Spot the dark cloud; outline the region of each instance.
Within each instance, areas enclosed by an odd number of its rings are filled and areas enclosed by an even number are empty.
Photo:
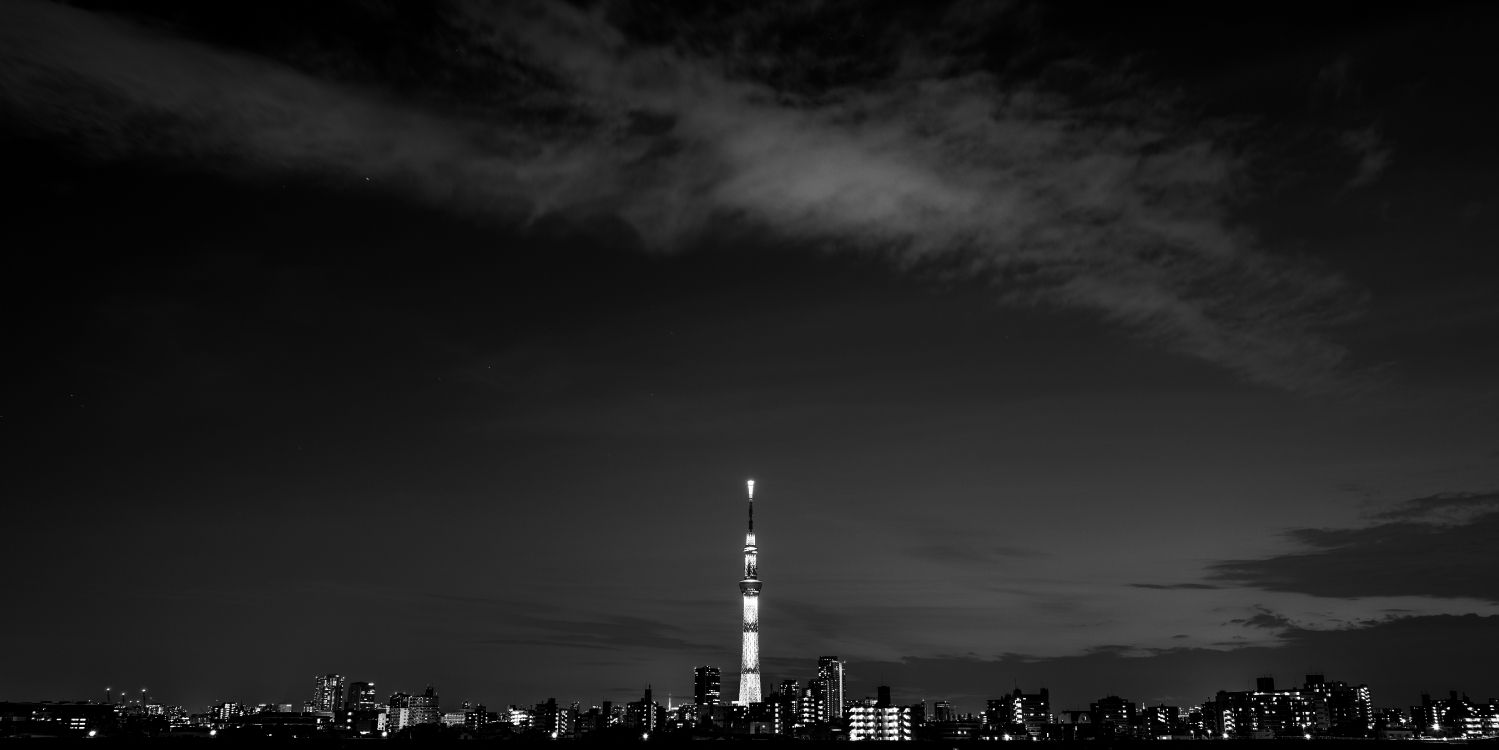
[[[1210,584],[1186,582],[1188,583],[1165,584],[1145,583],[1131,583],[1130,586],[1136,588],[1156,590],[1211,590],[1220,588],[1222,587]]]
[[[1481,493],[1456,492],[1458,493],[1442,493],[1401,502],[1392,508],[1372,515],[1375,519],[1398,520],[1423,519],[1431,521],[1464,517],[1476,513],[1481,513],[1499,509],[1499,492]]]
[[[1276,630],[1293,627],[1294,623],[1285,617],[1261,608],[1260,612],[1247,618],[1239,618],[1230,620],[1231,623],[1243,625],[1247,627]]]
[[[1423,596],[1484,599],[1499,602],[1499,582],[1491,574],[1493,551],[1499,543],[1499,495],[1459,493],[1413,499],[1372,517],[1381,522],[1352,529],[1294,529],[1287,534],[1305,550],[1255,559],[1221,561],[1210,566],[1210,579],[1273,591],[1296,592],[1328,597]]]
[[[1230,641],[1221,649],[1190,648],[1164,649],[1144,652],[1106,645],[1069,658],[1037,658],[1013,655],[995,659],[964,657],[913,658],[894,662],[857,663],[859,675],[880,675],[903,700],[950,697],[972,707],[1019,686],[1025,689],[1051,688],[1055,709],[1080,708],[1106,694],[1119,694],[1139,702],[1190,705],[1210,699],[1217,690],[1250,689],[1257,676],[1273,675],[1281,685],[1299,684],[1307,672],[1323,673],[1329,678],[1370,685],[1376,705],[1411,705],[1422,691],[1465,690],[1476,696],[1499,695],[1499,681],[1483,661],[1472,659],[1473,644],[1488,642],[1499,634],[1499,617],[1443,615],[1386,620],[1338,630],[1309,630],[1289,627],[1280,646],[1248,646]],[[861,679],[849,687],[853,696],[874,689],[869,680]],[[1419,654],[1420,658],[1400,658],[1400,654]]]
[[[772,232],[788,244],[882,255],[895,266],[939,276],[984,280],[1008,304],[1089,311],[1166,347],[1227,368],[1254,382],[1311,390],[1344,384],[1346,352],[1325,331],[1358,315],[1362,295],[1338,275],[1270,252],[1231,216],[1252,156],[1242,149],[1241,126],[1177,111],[1169,95],[1128,74],[1089,67],[1085,59],[1052,59],[1044,69],[1085,68],[1088,94],[980,53],[985,36],[1018,20],[962,6],[920,16],[865,14],[840,43],[822,44],[827,19],[817,13],[684,14],[645,22],[615,5],[587,12],[563,4],[453,5],[418,19],[428,41],[450,51],[400,54],[449,96],[407,97],[411,79],[368,65],[380,52],[335,45],[325,59],[288,40],[256,54],[178,36],[115,16],[24,0],[0,10],[0,105],[27,130],[71,141],[103,158],[166,159],[252,174],[310,173],[375,185],[486,219],[514,224],[554,217],[585,223],[606,215],[622,221],[651,249],[687,248],[734,229]],[[1364,139],[1366,162],[1379,168],[1381,147]],[[504,95],[461,97],[487,83]]]

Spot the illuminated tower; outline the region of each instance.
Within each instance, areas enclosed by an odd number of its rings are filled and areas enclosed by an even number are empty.
[[[760,677],[758,601],[761,585],[757,572],[757,549],[753,523],[753,494],[755,482],[750,479],[747,483],[748,511],[748,526],[744,549],[744,575],[739,584],[743,600],[741,677],[737,704],[744,705],[761,702]]]

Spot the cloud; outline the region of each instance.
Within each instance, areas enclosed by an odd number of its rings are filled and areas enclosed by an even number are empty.
[[[754,232],[813,250],[879,255],[898,268],[934,276],[983,279],[1006,304],[1085,310],[1169,349],[1229,369],[1250,382],[1309,391],[1345,386],[1347,353],[1325,331],[1358,315],[1362,295],[1333,272],[1271,253],[1231,217],[1250,162],[1238,127],[1176,113],[1167,95],[1125,75],[1063,60],[1090,82],[1086,99],[987,70],[974,50],[985,26],[1016,22],[1002,13],[927,15],[925,25],[902,16],[836,44],[775,46],[794,26],[827,20],[783,8],[717,18],[687,15],[650,24],[645,34],[617,4],[586,12],[564,4],[451,5],[445,41],[466,66],[483,59],[497,91],[456,90],[432,100],[463,100],[465,107],[436,106],[270,59],[177,37],[107,15],[23,0],[0,9],[0,106],[27,129],[70,141],[102,158],[170,159],[240,174],[307,173],[372,184],[493,221],[516,223],[551,217],[586,225],[608,216],[625,222],[647,248],[663,251],[695,248],[733,231]],[[1360,136],[1372,175],[1383,165],[1379,143]]]
[[[1289,619],[1261,607],[1259,612],[1247,618],[1238,618],[1229,622],[1253,628],[1277,630],[1293,627],[1294,623]]]
[[[1155,590],[1210,590],[1222,588],[1216,585],[1200,583],[1192,583],[1165,584],[1143,583],[1133,583],[1129,584],[1131,587]]]
[[[878,662],[851,662],[849,694],[872,691],[874,678],[893,686],[900,700],[952,697],[962,706],[982,707],[982,700],[1001,695],[1018,685],[1028,691],[1049,686],[1055,708],[1082,707],[1108,693],[1143,702],[1194,705],[1211,698],[1218,690],[1250,690],[1256,677],[1273,674],[1281,685],[1299,684],[1307,670],[1322,673],[1329,679],[1369,684],[1377,705],[1408,705],[1416,701],[1420,692],[1460,688],[1479,696],[1499,693],[1499,684],[1490,660],[1474,657],[1473,644],[1491,642],[1499,633],[1499,616],[1444,615],[1383,620],[1335,630],[1304,630],[1290,627],[1278,646],[1228,644],[1225,648],[1166,648],[1142,651],[1105,645],[1074,656],[1043,658],[1009,655],[992,660],[957,655]],[[1421,654],[1420,658],[1391,658],[1391,654]]]
[[[1451,522],[1461,522],[1471,520],[1473,516],[1499,509],[1499,492],[1482,493],[1456,492],[1437,494],[1405,501],[1392,508],[1372,515],[1373,518],[1384,520],[1423,520],[1430,523]]]
[[[1412,499],[1371,517],[1377,521],[1369,526],[1345,529],[1301,528],[1286,534],[1304,550],[1261,558],[1223,561],[1211,565],[1209,579],[1272,591],[1296,592],[1326,597],[1423,596],[1446,598],[1474,598],[1499,603],[1499,583],[1491,574],[1493,549],[1499,545],[1499,494],[1452,493]]]
[[[1357,160],[1355,174],[1346,182],[1346,187],[1355,188],[1367,186],[1380,176],[1388,167],[1392,159],[1392,150],[1375,127],[1347,131],[1340,136],[1339,143],[1347,152]]]

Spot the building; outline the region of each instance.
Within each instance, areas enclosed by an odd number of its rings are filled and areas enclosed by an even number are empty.
[[[221,702],[211,707],[209,711],[211,720],[217,725],[221,726],[230,721],[240,718],[248,713],[245,705],[235,702]]]
[[[1307,674],[1301,691],[1313,704],[1315,714],[1315,728],[1321,733],[1345,737],[1368,737],[1374,734],[1374,714],[1371,692],[1367,685],[1351,686],[1344,682],[1337,681],[1331,682],[1325,680],[1323,674]]]
[[[533,725],[545,735],[555,739],[574,738],[578,723],[578,708],[575,703],[564,706],[558,704],[555,698],[549,698],[546,703],[536,705],[533,717]]]
[[[15,702],[0,702],[0,737],[10,738],[21,737],[50,738],[86,737],[97,732],[117,727],[117,704],[67,701]]]
[[[936,723],[944,723],[957,721],[956,714],[950,701],[944,700],[939,700],[934,703],[933,712],[933,721]]]
[[[1090,704],[1088,716],[1097,737],[1113,737],[1128,736],[1136,718],[1136,704],[1119,697],[1111,695],[1100,699]]]
[[[536,712],[532,709],[512,705],[504,712],[502,721],[517,730],[525,730],[533,728],[536,724]]]
[[[1486,704],[1475,703],[1466,695],[1460,695],[1455,691],[1450,691],[1447,699],[1433,700],[1429,694],[1422,693],[1422,703],[1410,709],[1415,732],[1421,736],[1433,738],[1474,739],[1499,737],[1499,701],[1491,700]]]
[[[796,703],[797,726],[812,726],[823,722],[825,714],[825,693],[824,686],[821,681],[814,678],[808,681],[806,688],[802,691]]]
[[[263,737],[277,740],[298,739],[310,739],[323,733],[334,720],[323,712],[299,712],[265,711],[246,715],[230,722],[227,728],[229,731],[257,738]]]
[[[985,734],[992,736],[1025,733],[1032,737],[1040,737],[1053,720],[1048,689],[1044,687],[1036,694],[1027,694],[1017,687],[1012,694],[1003,698],[987,700],[984,721]]]
[[[767,701],[774,706],[774,731],[776,735],[787,736],[792,734],[793,730],[798,724],[797,704],[800,697],[800,691],[796,680],[783,680],[778,690],[768,697]]]
[[[1145,737],[1158,739],[1171,737],[1185,732],[1185,727],[1181,719],[1180,707],[1174,706],[1158,705],[1144,708],[1142,712],[1142,728]]]
[[[721,672],[718,667],[710,666],[699,666],[694,668],[694,702],[700,711],[705,708],[717,705],[721,702]]]
[[[1309,737],[1318,726],[1318,711],[1314,697],[1298,689],[1277,691],[1273,677],[1257,677],[1255,690],[1238,692],[1220,691],[1210,706],[1215,733],[1222,738],[1238,738],[1272,739],[1278,737]]]
[[[345,698],[345,678],[340,675],[330,673],[314,677],[314,688],[309,705],[312,712],[331,715],[336,711],[344,708]]]
[[[409,696],[408,703],[410,710],[409,717],[411,725],[426,724],[436,724],[440,722],[441,716],[439,705],[439,699],[433,687],[429,685],[421,695]]]
[[[831,722],[843,718],[845,703],[844,680],[844,663],[836,656],[823,656],[818,658],[817,679],[821,682],[824,699],[823,721]]]
[[[758,599],[762,585],[757,573],[757,548],[753,522],[754,479],[747,482],[748,513],[748,524],[744,548],[744,574],[739,584],[742,597],[742,657],[738,704],[745,706],[761,702],[760,677]]]
[[[399,692],[391,695],[388,701],[388,707],[386,723],[388,731],[397,732],[412,725],[410,702],[412,696],[407,693]]]
[[[390,697],[386,723],[389,731],[395,732],[422,724],[439,724],[442,719],[439,704],[439,699],[432,686],[428,686],[421,695],[413,695],[405,693],[395,693]]]
[[[375,693],[375,683],[363,681],[349,682],[346,693],[345,709],[351,711],[370,710],[379,709],[380,705]]]
[[[625,714],[625,725],[645,736],[665,727],[666,713],[665,708],[655,703],[652,696],[652,688],[648,685],[641,700],[627,703]]]
[[[889,686],[879,686],[879,698],[864,700],[850,705],[845,712],[848,725],[848,741],[909,741],[915,738],[915,725],[912,708],[907,706],[896,706],[891,703]]]
[[[1214,700],[1204,705],[1202,730],[1211,735],[1224,738],[1238,737],[1255,738],[1332,736],[1347,737],[1375,737],[1375,716],[1370,689],[1365,685],[1352,686],[1342,682],[1329,682],[1320,674],[1308,674],[1302,687],[1277,691],[1274,678],[1268,676],[1257,678],[1255,691],[1232,692],[1220,691]]]

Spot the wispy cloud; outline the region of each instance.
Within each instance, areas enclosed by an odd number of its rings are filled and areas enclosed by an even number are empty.
[[[1372,516],[1376,523],[1352,529],[1302,528],[1286,532],[1302,549],[1257,559],[1229,560],[1210,565],[1210,579],[1272,591],[1297,592],[1326,597],[1422,596],[1499,602],[1499,588],[1490,572],[1493,550],[1499,543],[1499,495],[1492,493],[1449,493],[1414,499]]]
[[[1304,391],[1338,386],[1348,354],[1325,331],[1357,314],[1360,295],[1335,273],[1270,252],[1232,214],[1248,161],[1234,127],[1177,114],[1167,97],[1138,81],[1099,70],[1087,104],[1032,82],[1003,78],[942,47],[962,30],[961,18],[944,17],[916,32],[887,28],[887,56],[860,66],[835,49],[820,57],[803,49],[768,66],[728,28],[715,45],[693,44],[700,27],[663,32],[648,42],[623,30],[608,8],[585,12],[564,4],[454,5],[451,26],[467,34],[462,48],[483,51],[495,66],[512,66],[523,82],[459,110],[413,105],[379,91],[331,81],[278,62],[150,30],[121,19],[68,7],[20,0],[0,9],[0,104],[34,131],[61,135],[104,157],[172,158],[254,174],[308,172],[373,183],[469,213],[511,223],[553,215],[584,222],[612,216],[627,222],[648,249],[688,249],[727,232],[746,229],[814,250],[880,255],[901,269],[986,280],[1008,304],[1086,310],[1172,350],[1230,369],[1249,381]],[[809,76],[850,67],[858,71],[819,87],[788,84]],[[982,24],[1012,23],[999,12],[978,20]]]
[[[1288,618],[1261,607],[1257,613],[1245,618],[1237,618],[1229,621],[1234,624],[1239,624],[1247,627],[1272,630],[1281,630],[1293,627],[1294,623]]]
[[[849,687],[851,694],[870,689],[873,677],[904,689],[902,700],[947,696],[977,703],[1018,685],[1028,690],[1050,686],[1054,705],[1081,705],[1128,684],[1132,700],[1194,704],[1223,689],[1251,688],[1252,675],[1274,675],[1283,685],[1298,684],[1310,663],[1330,678],[1358,683],[1383,678],[1371,686],[1389,703],[1411,701],[1427,685],[1493,685],[1483,663],[1463,656],[1499,631],[1499,617],[1438,615],[1367,622],[1336,630],[1309,630],[1287,627],[1284,641],[1275,647],[1229,643],[1224,649],[1167,648],[1143,650],[1107,645],[1070,656],[1043,659],[1011,654],[995,659],[963,656],[913,658],[862,664],[861,679]],[[1420,652],[1427,658],[1390,660],[1389,653]]]
[[[1389,520],[1419,520],[1431,523],[1459,523],[1471,520],[1476,516],[1499,510],[1499,492],[1477,493],[1463,492],[1437,494],[1403,501],[1388,509],[1371,515],[1374,519]]]
[[[1129,585],[1136,588],[1158,590],[1213,590],[1221,587],[1212,584],[1194,583],[1189,582],[1187,583],[1166,584],[1144,583],[1133,583]]]
[[[1357,188],[1371,184],[1387,169],[1392,160],[1393,150],[1383,138],[1377,128],[1370,127],[1344,132],[1339,140],[1340,145],[1356,160],[1355,174],[1347,181],[1347,188]]]

